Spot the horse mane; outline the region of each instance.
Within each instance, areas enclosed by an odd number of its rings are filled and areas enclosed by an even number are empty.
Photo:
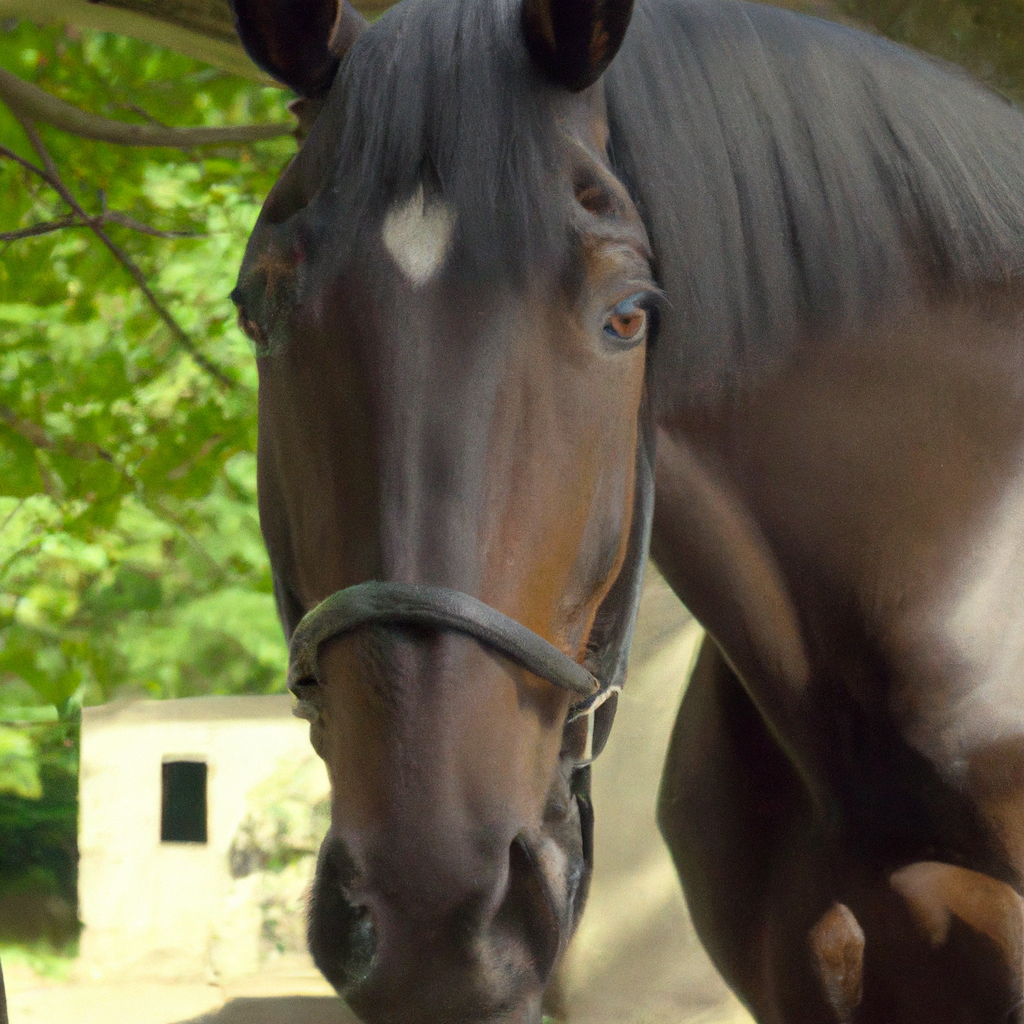
[[[666,297],[656,378],[712,389],[778,363],[803,339],[847,330],[923,285],[961,298],[1024,275],[1024,119],[1016,108],[958,70],[885,40],[832,23],[741,0],[638,0],[624,44],[605,77],[613,165],[632,192],[647,225]],[[329,217],[332,245],[357,251],[359,234],[383,217],[383,204],[411,196],[422,181],[459,209],[453,264],[466,273],[522,275],[559,267],[566,243],[564,196],[558,195],[557,112],[571,97],[545,82],[531,65],[519,28],[520,0],[403,0],[360,37],[343,63],[324,111],[300,155],[309,193],[344,204],[344,216]]]
[[[951,67],[886,41],[839,25],[738,0],[639,0],[623,47],[606,76],[613,161],[639,203],[659,261],[658,272],[672,305],[663,314],[662,379],[715,389],[783,358],[800,339],[839,333],[924,285],[938,294],[970,297],[990,286],[1018,281],[1024,271],[1024,119],[1015,107]]]

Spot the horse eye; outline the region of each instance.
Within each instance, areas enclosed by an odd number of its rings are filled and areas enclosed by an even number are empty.
[[[631,346],[639,343],[644,336],[647,323],[647,312],[639,303],[644,295],[638,294],[623,300],[613,308],[604,326],[605,333],[618,342],[627,343]]]

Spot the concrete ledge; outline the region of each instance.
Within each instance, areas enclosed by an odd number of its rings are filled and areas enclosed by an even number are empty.
[[[276,695],[207,696],[169,700],[145,700],[117,701],[102,705],[82,709],[83,721],[91,729],[110,724],[132,724],[146,722],[186,722],[288,718],[294,700],[289,693]]]

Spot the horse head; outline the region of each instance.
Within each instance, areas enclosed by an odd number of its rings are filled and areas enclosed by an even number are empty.
[[[234,296],[259,365],[259,502],[281,619],[293,646],[289,681],[333,784],[331,827],[320,854],[310,911],[310,947],[321,971],[367,1022],[539,1021],[542,993],[583,909],[592,860],[587,765],[608,731],[631,637],[651,523],[651,455],[645,393],[646,352],[658,310],[648,240],[638,212],[612,169],[601,77],[626,33],[633,0],[408,0],[368,27],[344,0],[234,0],[239,34],[254,60],[320,110],[305,143],[270,195],[252,235]]]

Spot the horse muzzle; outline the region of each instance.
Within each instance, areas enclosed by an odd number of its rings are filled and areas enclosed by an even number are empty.
[[[591,867],[583,851],[589,808],[572,798],[566,806],[547,816],[543,829],[518,835],[507,847],[482,863],[479,859],[461,876],[438,879],[442,867],[423,857],[403,861],[389,856],[358,868],[346,843],[331,833],[322,846],[310,907],[309,943],[317,966],[366,1024],[488,1024],[499,1021],[539,1024],[542,994],[582,911]]]
[[[467,594],[441,587],[373,582],[339,591],[307,614],[292,635],[289,685],[299,701],[297,713],[314,721],[314,733],[331,733],[321,754],[332,768],[335,802],[331,832],[322,847],[310,908],[309,947],[322,973],[368,1024],[540,1022],[540,998],[581,914],[589,880],[592,831],[588,767],[611,723],[618,678],[604,685],[587,669],[531,631]],[[462,681],[495,664],[480,648],[488,648],[573,696],[548,792],[539,806],[511,798],[519,777],[504,762],[517,747],[509,740],[508,701],[492,703],[488,680],[471,700]],[[402,714],[390,707],[383,719],[359,717],[367,690],[406,694]],[[395,645],[381,640],[380,628],[426,628],[440,638],[424,646],[407,635]],[[320,646],[358,631],[362,638],[333,647],[321,669]],[[388,665],[380,679],[364,675],[365,665]],[[408,681],[431,679],[425,689]],[[377,642],[392,650],[382,658]],[[528,709],[524,720],[538,721]]]

